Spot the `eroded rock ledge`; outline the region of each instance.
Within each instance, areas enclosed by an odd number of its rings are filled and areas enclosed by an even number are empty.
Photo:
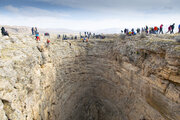
[[[140,39],[139,36],[126,38],[126,40],[119,40],[116,38],[101,40],[91,40],[87,43],[83,43],[82,41],[61,41],[52,38],[50,48],[45,48],[43,43],[38,43],[30,36],[24,36],[14,35],[11,37],[1,37],[0,70],[0,119],[5,120],[92,120],[172,120],[176,120],[180,119],[180,45],[173,40],[161,37],[151,37]]]

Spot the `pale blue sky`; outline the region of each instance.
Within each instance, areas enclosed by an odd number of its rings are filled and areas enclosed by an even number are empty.
[[[127,0],[129,1],[123,0],[0,0],[0,24],[5,25],[10,25],[37,26],[43,28],[63,28],[75,30],[94,30],[110,28],[123,28],[142,27],[146,25],[153,26],[159,26],[161,23],[167,26],[173,23],[180,24],[180,0],[148,0],[150,1],[142,0]]]

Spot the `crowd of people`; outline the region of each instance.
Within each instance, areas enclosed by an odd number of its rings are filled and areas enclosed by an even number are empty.
[[[97,34],[93,33],[93,34],[90,32],[84,32],[84,37],[82,34],[81,36],[81,32],[80,32],[80,36],[81,40],[82,38],[86,39],[85,38],[89,39],[90,38],[95,39],[93,38],[100,39],[104,39],[105,37],[105,36],[101,34]]]
[[[73,36],[69,36],[68,38],[68,36],[63,34],[62,36],[62,40],[77,40],[77,35]],[[60,39],[61,38],[61,34],[60,36],[59,34],[57,38]]]
[[[147,34],[164,34],[163,30],[163,26],[165,25],[161,24],[159,27],[155,26],[154,27],[150,27],[146,26],[142,28],[143,29],[137,28],[136,31],[133,27],[130,32],[126,27],[123,32],[121,29],[121,33],[123,33],[129,36],[139,34],[143,32],[145,32]],[[90,32],[84,32],[84,34],[81,34],[81,31],[79,34],[80,39],[84,42],[88,42],[88,41],[90,38],[95,39],[105,39],[105,36],[102,34],[97,34],[93,33],[93,34]],[[32,30],[32,35],[35,36],[36,41],[38,42],[40,41],[40,37],[37,27],[32,27],[31,32]],[[62,40],[76,40],[78,39],[77,35],[68,37],[68,36],[63,34],[62,36]],[[168,33],[173,34],[174,32],[175,27],[175,23],[174,23],[168,27],[168,31],[165,33]],[[2,36],[9,36],[9,34],[5,29],[3,26],[1,29],[1,32]],[[48,38],[46,42],[46,47],[49,47],[50,41]],[[44,36],[50,36],[50,34],[48,33],[44,33]],[[180,25],[179,23],[178,29],[178,33],[180,33]],[[59,33],[57,37],[59,40],[61,37],[61,36]]]
[[[31,30],[32,31],[32,35],[35,35],[37,41],[40,41],[40,38],[39,33],[37,27],[34,28],[33,26]]]
[[[141,32],[145,32],[147,34],[164,34],[163,30],[163,26],[165,25],[161,24],[159,27],[155,26],[154,27],[150,27],[146,26],[141,29],[139,28],[136,29],[136,32],[133,27],[130,32],[126,27],[123,32],[121,29],[121,33],[125,32],[123,33],[130,36],[133,35],[140,34]],[[174,23],[168,27],[168,31],[165,33],[168,33],[173,34],[174,32],[175,27],[175,23]],[[179,23],[178,29],[178,33],[180,33],[180,25]]]
[[[90,32],[84,32],[83,35],[80,31],[79,36],[75,35],[73,36],[71,35],[69,36],[65,34],[62,34],[62,38],[60,34],[57,35],[57,39],[63,38],[61,39],[64,40],[77,40],[78,38],[84,42],[84,41],[88,41],[88,39],[92,38],[92,39],[96,38],[97,39],[104,39],[105,37],[105,36],[101,34],[97,34],[93,33],[93,34]]]
[[[130,31],[126,28],[125,27],[124,31],[120,30],[122,31],[120,32],[130,36],[133,35],[140,34],[141,32],[145,32],[147,34],[164,34],[163,27],[165,25],[161,24],[159,27],[155,26],[154,27],[150,27],[146,26],[140,29],[141,28],[137,28],[136,31],[133,27]],[[97,34],[93,33],[93,34],[90,32],[84,32],[83,36],[80,31],[79,35],[80,39],[84,41],[88,41],[88,39],[93,38],[100,39],[104,39],[105,37],[105,36],[101,34]],[[31,32],[32,30],[32,35],[35,35],[36,40],[39,41],[40,41],[40,38],[39,33],[37,27],[32,27]],[[68,36],[63,34],[62,36],[62,40],[71,40],[75,39],[74,40],[78,39],[77,35],[68,37]],[[168,33],[173,34],[174,32],[175,27],[175,23],[174,23],[168,27],[168,31],[165,33]],[[3,26],[1,29],[1,32],[2,36],[9,36],[9,34],[5,29]],[[180,23],[178,26],[178,33],[180,33]],[[43,34],[46,36],[50,36],[50,34],[48,33]],[[61,37],[60,33],[57,37],[59,40]],[[50,42],[48,39],[48,43]]]

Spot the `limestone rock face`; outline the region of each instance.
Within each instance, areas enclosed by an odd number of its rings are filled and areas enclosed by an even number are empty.
[[[88,43],[80,41],[61,41],[52,37],[50,45],[47,49],[45,43],[46,39],[41,39],[41,42],[36,42],[34,36],[24,35],[13,35],[9,37],[0,37],[0,87],[0,119],[3,120],[85,120],[166,120],[180,120],[180,44],[173,39],[169,39],[168,36],[160,36],[158,37],[152,36],[141,39],[139,36],[133,37],[127,37],[123,40],[119,40],[118,36],[102,40],[89,40]]]

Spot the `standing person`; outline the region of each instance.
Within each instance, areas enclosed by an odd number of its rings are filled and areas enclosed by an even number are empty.
[[[146,34],[148,34],[148,26],[146,24],[145,32],[146,30]]]
[[[34,35],[34,31],[35,33],[34,28],[33,26],[31,30],[32,30],[32,35]]]
[[[40,41],[39,32],[36,32],[36,40],[39,41]]]
[[[34,30],[35,34],[38,32],[37,27],[36,26]]]
[[[126,27],[124,30],[124,34],[126,34]]]
[[[178,30],[179,28],[179,34],[180,32],[180,25],[179,23]]]
[[[1,30],[2,35],[4,35],[5,31],[5,29],[6,28],[2,27]]]
[[[160,28],[159,34],[162,33],[163,35],[163,23],[162,25],[161,23]]]
[[[126,33],[128,36],[129,33],[129,29],[126,29]]]
[[[1,30],[2,36],[9,36],[8,32],[6,31],[4,27],[2,27]]]
[[[133,27],[131,31],[133,36],[135,33],[134,28]]]
[[[137,34],[140,34],[140,28],[137,28],[136,32],[137,30]]]
[[[38,31],[37,28],[38,27],[35,27],[35,31]]]
[[[90,38],[90,34],[88,32],[88,40]]]
[[[142,26],[141,32],[144,32],[144,28]]]
[[[171,33],[174,33],[175,24],[174,22],[172,26],[171,24]]]

